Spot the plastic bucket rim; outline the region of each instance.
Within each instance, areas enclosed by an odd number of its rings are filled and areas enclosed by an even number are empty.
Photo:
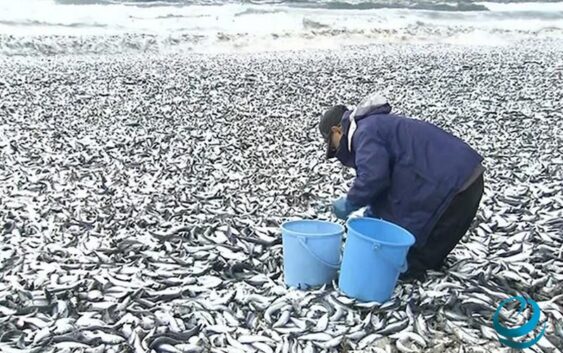
[[[376,219],[369,217],[357,217],[355,218],[351,218],[347,220],[346,225],[348,229],[348,233],[354,227],[351,227],[351,223],[355,221],[363,221],[368,220],[366,221],[373,222],[384,223],[400,230],[406,233],[409,237],[409,241],[401,244],[377,240],[366,236],[355,230],[354,231],[355,235],[356,235],[363,239],[371,242],[375,241],[383,245],[394,247],[398,247],[411,246],[415,243],[416,240],[413,234],[404,228],[391,222],[381,219]]]
[[[285,232],[285,235],[299,237],[322,237],[341,236],[346,230],[344,226],[340,224],[328,221],[320,220],[294,220],[292,221],[288,221],[284,222],[281,226],[283,232]],[[295,223],[318,223],[329,224],[338,227],[338,231],[316,234],[312,234],[302,233],[287,229],[287,225]]]

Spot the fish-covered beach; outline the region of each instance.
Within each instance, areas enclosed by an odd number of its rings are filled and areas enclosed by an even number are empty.
[[[140,49],[131,45],[99,53],[85,41],[52,35],[52,52],[32,43],[47,43],[34,37],[3,36],[0,49],[0,353],[56,352],[277,353],[387,352],[513,352],[500,343],[491,319],[502,300],[519,295],[533,298],[541,310],[542,339],[525,352],[563,353],[563,41],[559,38],[524,39],[503,45],[436,43],[368,43],[332,48],[205,52]],[[399,281],[391,299],[384,303],[356,301],[340,292],[337,282],[308,290],[289,289],[284,283],[281,224],[290,219],[319,219],[339,222],[330,211],[330,202],[348,189],[354,171],[327,159],[317,123],[323,111],[336,103],[354,105],[372,91],[383,91],[395,111],[432,123],[461,138],[485,157],[485,191],[473,226],[447,259],[447,269],[430,272],[424,281]],[[108,43],[123,43],[123,37],[107,37]]]

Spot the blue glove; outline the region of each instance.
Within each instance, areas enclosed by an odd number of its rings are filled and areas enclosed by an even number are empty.
[[[359,207],[357,207],[349,202],[345,196],[339,198],[333,202],[333,212],[336,216],[338,218],[344,220],[346,220],[351,213],[359,209]]]

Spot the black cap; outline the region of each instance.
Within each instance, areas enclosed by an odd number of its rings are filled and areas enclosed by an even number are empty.
[[[330,140],[331,132],[332,127],[340,125],[344,113],[348,111],[347,107],[343,105],[336,105],[331,108],[325,112],[321,118],[319,125],[319,129],[323,138],[327,144],[326,158],[329,159],[335,157],[336,150],[331,148]]]

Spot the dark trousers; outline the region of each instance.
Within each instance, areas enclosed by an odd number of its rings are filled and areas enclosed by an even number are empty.
[[[447,256],[454,248],[470,227],[477,212],[484,189],[484,182],[482,173],[467,189],[455,196],[450,205],[438,221],[430,234],[426,244],[418,248],[411,248],[407,256],[408,264],[408,270],[406,274],[414,274],[424,272],[428,269],[439,270],[443,265]]]

